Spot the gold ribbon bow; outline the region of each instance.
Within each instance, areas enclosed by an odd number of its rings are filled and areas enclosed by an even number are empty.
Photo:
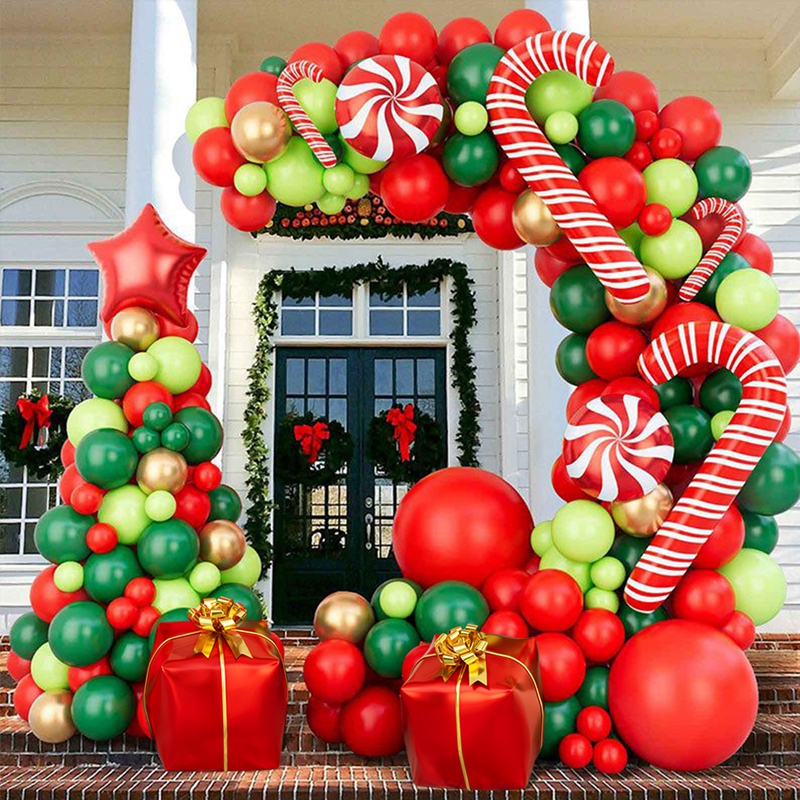
[[[469,676],[469,686],[478,683],[488,686],[488,681],[486,661],[486,651],[488,644],[487,636],[478,630],[477,624],[469,624],[464,627],[455,627],[448,633],[440,634],[435,641],[435,651],[442,665],[440,675],[445,682],[456,672],[463,667],[467,667]]]
[[[194,648],[194,653],[202,653],[207,659],[212,653],[217,642],[221,651],[223,639],[228,645],[236,659],[241,655],[252,658],[252,655],[244,639],[236,629],[246,616],[246,610],[243,605],[225,597],[206,599],[198,606],[189,610],[188,615],[190,620],[203,629]]]

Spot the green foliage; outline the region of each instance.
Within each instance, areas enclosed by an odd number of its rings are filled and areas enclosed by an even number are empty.
[[[329,484],[352,457],[353,445],[350,435],[338,421],[314,416],[310,411],[303,415],[289,414],[280,421],[276,436],[276,472],[285,483],[297,483],[309,486],[319,486]],[[323,442],[316,460],[312,465],[294,434],[294,426],[303,424],[312,426],[318,422],[323,422],[328,426],[329,438]]]

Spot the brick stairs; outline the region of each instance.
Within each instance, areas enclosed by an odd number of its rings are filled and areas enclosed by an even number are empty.
[[[290,691],[283,768],[274,771],[217,773],[167,773],[161,767],[150,741],[126,736],[101,744],[77,736],[60,746],[41,743],[14,713],[12,702],[13,684],[5,668],[7,640],[0,641],[0,798],[122,797],[134,800],[166,797],[185,798],[348,798],[360,793],[384,797],[456,797],[464,793],[413,787],[404,754],[387,759],[364,760],[342,747],[322,744],[310,733],[305,721],[305,704],[308,694],[302,679],[302,662],[315,640],[309,630],[279,630],[285,644]],[[546,796],[552,800],[607,800],[618,793],[632,800],[641,798],[682,799],[695,794],[716,799],[800,800],[800,636],[762,635],[748,654],[759,679],[761,705],[754,731],[740,751],[724,766],[694,775],[672,773],[633,763],[621,776],[608,777],[591,770],[573,771],[548,762],[538,763],[526,794]],[[522,795],[503,792],[497,796]]]

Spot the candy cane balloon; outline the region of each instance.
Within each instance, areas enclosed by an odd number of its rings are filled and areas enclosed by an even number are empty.
[[[290,119],[297,131],[308,144],[321,163],[327,168],[334,166],[337,162],[337,158],[331,147],[317,128],[297,99],[293,91],[294,84],[305,77],[318,84],[323,78],[323,73],[319,66],[309,61],[302,60],[288,64],[280,74],[277,84],[277,93],[280,106]]]
[[[662,384],[690,365],[709,364],[727,368],[739,378],[743,387],[741,402],[724,432],[638,562],[627,582],[624,593],[627,603],[635,610],[646,613],[652,612],[669,596],[693,562],[698,552],[734,500],[779,430],[787,408],[787,386],[783,368],[769,347],[753,334],[720,322],[693,322],[670,329],[654,340],[639,359],[639,372],[653,385]]]
[[[681,301],[691,301],[704,285],[740,237],[745,227],[745,220],[739,207],[727,200],[719,198],[707,198],[694,205],[691,211],[693,218],[698,221],[713,214],[719,214],[724,220],[724,225],[720,234],[712,246],[685,281],[678,294]]]
[[[556,222],[610,294],[622,304],[631,304],[643,300],[650,292],[650,282],[641,264],[567,166],[531,117],[525,103],[525,93],[534,80],[550,70],[565,70],[596,87],[606,83],[613,71],[613,60],[606,50],[588,37],[564,31],[548,31],[527,39],[508,51],[498,64],[490,82],[487,101],[491,127],[497,141],[529,186],[548,206]]]

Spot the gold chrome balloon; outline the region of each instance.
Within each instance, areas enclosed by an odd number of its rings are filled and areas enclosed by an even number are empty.
[[[650,281],[650,288],[646,297],[636,303],[624,304],[612,297],[607,290],[605,294],[605,302],[610,312],[617,320],[630,325],[643,325],[656,319],[666,307],[668,297],[666,281],[661,274],[651,267],[645,265],[644,269]]]
[[[147,494],[159,490],[163,490],[174,494],[180,491],[185,485],[188,475],[188,467],[183,456],[176,452],[165,448],[158,448],[143,455],[137,468],[136,479],[141,490]]]
[[[246,548],[246,540],[242,529],[234,523],[227,520],[220,519],[209,522],[199,531],[200,551],[200,560],[210,562],[215,565],[221,570],[229,569],[237,564],[243,558]]]
[[[664,483],[660,483],[650,492],[642,497],[626,501],[615,501],[611,503],[611,514],[618,527],[631,536],[644,538],[654,535],[664,522],[673,507],[674,501],[671,491]]]
[[[110,335],[112,340],[120,342],[137,351],[146,351],[158,338],[160,333],[158,319],[149,311],[140,307],[131,307],[119,311],[112,319],[110,327]]]
[[[245,105],[236,113],[231,124],[231,134],[235,147],[242,156],[254,163],[265,163],[274,159],[283,153],[291,136],[291,128],[285,113],[272,103],[265,101],[257,101]]]
[[[358,645],[366,636],[368,632],[375,622],[375,615],[371,604],[362,596],[354,592],[346,591],[338,591],[329,595],[321,601],[316,610],[314,618],[314,629],[320,639],[341,639]]]
[[[36,698],[30,708],[29,713],[28,724],[35,736],[43,742],[55,744],[64,742],[77,732],[71,714],[72,692],[65,690],[52,690],[45,692]]]
[[[513,226],[519,237],[529,244],[540,246],[551,245],[561,237],[562,232],[556,223],[548,207],[540,197],[528,189],[521,193],[514,205],[512,216]]]

